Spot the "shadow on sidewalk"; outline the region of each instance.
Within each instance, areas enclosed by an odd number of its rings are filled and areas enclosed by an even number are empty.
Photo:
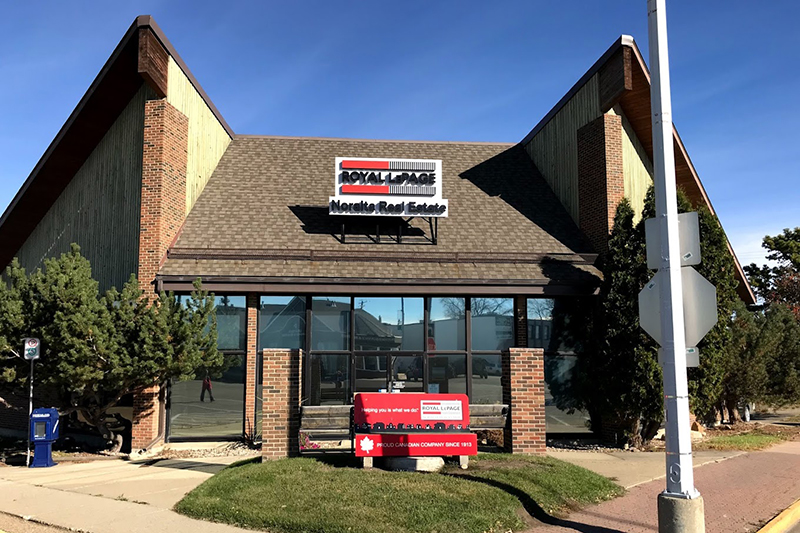
[[[572,521],[567,519],[561,519],[551,516],[545,511],[525,492],[513,486],[497,481],[464,474],[446,474],[451,476],[484,484],[500,489],[517,498],[522,504],[525,511],[533,518],[546,525],[562,527],[581,533],[625,533],[623,530],[615,529]]]
[[[201,461],[181,459],[153,459],[142,462],[133,462],[136,466],[147,467],[169,468],[179,470],[183,470],[215,474],[230,465],[219,463],[210,463]]]

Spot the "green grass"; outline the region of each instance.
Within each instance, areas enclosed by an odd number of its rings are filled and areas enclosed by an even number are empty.
[[[550,458],[492,455],[483,455],[471,461],[469,472],[450,467],[442,474],[428,474],[366,470],[345,466],[343,457],[338,464],[307,458],[296,458],[260,463],[252,462],[233,465],[214,476],[195,489],[176,505],[177,511],[192,517],[284,533],[307,532],[423,532],[458,533],[518,531],[525,528],[523,506],[535,515],[539,508],[556,515],[571,507],[610,498],[621,493],[622,489],[608,480],[586,470]]]
[[[712,437],[706,441],[702,442],[701,446],[695,446],[699,449],[718,450],[737,450],[752,451],[761,450],[775,444],[782,442],[787,439],[777,435],[767,434],[761,434],[753,431],[752,433],[728,436],[725,435]]]

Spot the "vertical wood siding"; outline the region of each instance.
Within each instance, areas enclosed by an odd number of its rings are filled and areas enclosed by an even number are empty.
[[[634,220],[638,221],[641,217],[641,212],[644,206],[644,202],[647,190],[653,182],[653,169],[651,161],[635,133],[631,124],[620,109],[616,107],[616,114],[621,115],[623,128],[623,168],[625,197],[629,199],[634,210],[635,216]]]
[[[62,193],[37,226],[17,253],[20,262],[29,272],[43,266],[44,259],[69,251],[71,243],[78,243],[84,256],[90,260],[94,279],[99,280],[101,291],[114,286],[120,287],[137,270],[140,214],[144,103],[153,91],[143,84]]]
[[[578,202],[577,130],[602,115],[599,103],[598,90],[598,75],[594,74],[583,86],[525,147],[528,153],[543,176],[577,224],[579,219]]]
[[[169,59],[167,101],[188,118],[188,139],[186,197],[186,213],[188,213],[201,193],[231,140],[228,134],[200,95],[171,56]]]

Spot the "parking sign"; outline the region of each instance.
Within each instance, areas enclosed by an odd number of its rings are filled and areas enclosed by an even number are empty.
[[[27,360],[37,360],[40,356],[40,342],[38,338],[24,338],[24,358]]]

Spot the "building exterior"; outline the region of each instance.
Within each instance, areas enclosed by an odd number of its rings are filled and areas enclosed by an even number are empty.
[[[138,17],[0,219],[0,264],[17,257],[29,271],[78,242],[102,287],[121,286],[133,272],[148,291],[189,292],[196,277],[217,296],[219,343],[228,361],[226,372],[212,376],[211,392],[198,379],[155,388],[133,399],[133,449],[146,448],[163,439],[207,439],[261,432],[265,456],[282,456],[298,450],[302,410],[324,405],[346,410],[357,391],[465,392],[473,405],[506,406],[505,445],[514,452],[544,452],[546,431],[585,431],[584,416],[561,413],[548,402],[547,381],[566,378],[575,355],[560,342],[557,329],[575,306],[588,304],[602,280],[596,262],[605,250],[616,206],[626,196],[639,212],[652,177],[649,75],[638,48],[629,36],[618,39],[525,138],[516,144],[299,138],[235,134],[150,16]],[[675,131],[677,181],[696,205],[712,207],[679,136]],[[429,195],[431,203],[403,201],[404,217],[388,210],[411,193]],[[749,303],[755,300],[737,260],[740,297]],[[0,426],[14,423],[9,412],[0,413]],[[383,210],[376,194],[387,194],[390,201]]]

